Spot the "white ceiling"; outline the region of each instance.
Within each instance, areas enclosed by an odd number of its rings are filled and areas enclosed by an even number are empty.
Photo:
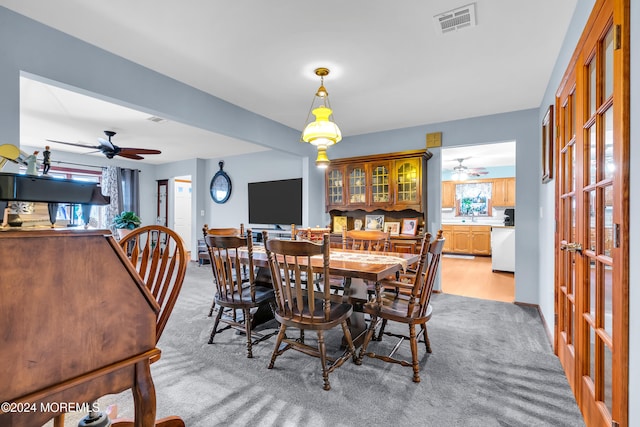
[[[310,102],[319,82],[312,69],[327,65],[332,73],[325,79],[337,123],[346,136],[539,107],[577,0],[476,0],[477,26],[438,36],[433,16],[466,4],[470,0],[406,0],[394,2],[387,0],[328,0],[321,2],[286,0],[246,0],[233,2],[218,0],[179,2],[150,0],[94,2],[78,0],[0,0],[3,6],[249,110],[296,129],[302,129]],[[258,148],[249,143],[229,144],[228,138],[175,123],[156,124],[143,119],[149,116],[93,101],[29,82],[22,99],[23,144],[41,146],[46,138],[93,144],[105,129],[116,130],[115,143],[122,146],[155,147],[169,152],[177,139],[195,141],[193,146],[180,146],[180,153],[148,157],[152,164],[184,158],[221,156],[221,147],[239,148],[239,153]]]

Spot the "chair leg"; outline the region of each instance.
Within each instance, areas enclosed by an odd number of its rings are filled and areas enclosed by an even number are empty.
[[[219,307],[218,308],[218,313],[216,317],[212,331],[208,343],[211,344],[213,343],[214,337],[217,331],[218,326],[224,310],[222,306],[221,306]]]
[[[317,333],[318,339],[318,345],[320,360],[322,365],[323,383],[324,381],[323,390],[330,390],[331,388],[328,376],[326,353],[326,347],[324,339],[324,331],[318,329]]]
[[[420,382],[419,370],[418,353],[417,339],[416,334],[415,327],[414,323],[409,325],[410,335],[410,343],[412,356],[413,378],[413,382]]]
[[[210,309],[210,313],[209,311],[208,317],[212,317],[214,309],[215,309],[215,298],[214,296],[214,301],[213,299]]]
[[[347,343],[348,351],[350,354],[354,363],[356,362],[357,356],[355,348],[350,331],[348,323],[348,318],[347,320],[341,323],[343,334]]]
[[[421,324],[421,328],[422,328],[425,345],[427,353],[432,353],[432,351],[429,338],[428,335],[426,324]]]
[[[384,333],[385,328],[387,324],[387,319],[382,319],[382,321],[380,329],[377,337],[373,339],[376,341],[381,341]]]
[[[253,357],[252,352],[252,345],[251,324],[251,320],[250,309],[244,309],[244,316],[245,328],[247,339],[247,355],[248,359]]]
[[[371,318],[369,327],[363,341],[363,343],[359,353],[355,361],[356,365],[361,365],[364,356],[366,352],[367,347],[374,334],[375,330],[375,326],[377,322],[377,316],[372,316]]]
[[[275,361],[279,353],[279,349],[283,339],[284,339],[285,335],[286,327],[283,323],[282,325],[281,323],[279,332],[276,341],[275,346],[268,369],[272,369],[274,366]]]

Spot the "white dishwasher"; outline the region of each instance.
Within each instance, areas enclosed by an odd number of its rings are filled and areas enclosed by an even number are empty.
[[[492,270],[497,271],[515,272],[515,228],[511,226],[493,226],[491,230]]]

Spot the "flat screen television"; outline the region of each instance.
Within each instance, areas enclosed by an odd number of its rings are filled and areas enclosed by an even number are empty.
[[[291,224],[302,225],[302,178],[248,183],[248,198],[249,224],[272,225],[289,225]]]

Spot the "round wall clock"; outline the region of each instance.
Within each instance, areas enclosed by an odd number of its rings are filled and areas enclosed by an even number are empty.
[[[224,161],[220,161],[219,164],[220,169],[213,177],[210,184],[210,194],[213,201],[220,204],[224,203],[230,198],[231,192],[232,187],[230,177],[223,170]]]

